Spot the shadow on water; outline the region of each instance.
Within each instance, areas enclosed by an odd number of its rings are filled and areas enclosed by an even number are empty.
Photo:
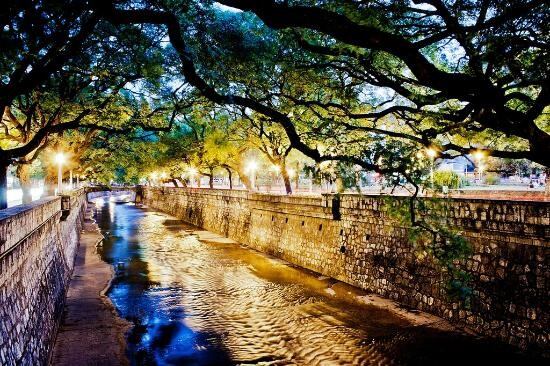
[[[546,364],[543,359],[519,353],[513,348],[497,343],[430,326],[411,326],[410,322],[383,308],[358,303],[357,299],[365,293],[359,290],[219,238],[164,214],[126,204],[104,202],[96,209],[96,219],[105,237],[100,253],[103,259],[115,267],[117,274],[108,294],[121,315],[135,324],[128,336],[128,355],[133,365],[231,365],[235,364],[282,365],[338,364],[383,365],[531,365]]]

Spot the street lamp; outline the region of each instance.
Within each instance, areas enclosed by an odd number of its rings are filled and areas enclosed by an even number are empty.
[[[255,174],[257,167],[257,163],[254,161],[250,161],[247,165],[247,170],[250,174],[250,177],[252,189],[256,189]]]
[[[478,170],[479,176],[479,181],[481,185],[483,166],[482,161],[485,156],[484,152],[478,150],[473,154],[475,159],[477,163]]]
[[[437,155],[437,151],[436,150],[432,148],[429,148],[425,150],[427,155],[430,159],[431,164],[430,169],[430,175],[431,187],[433,190],[434,186],[434,160]]]
[[[55,160],[58,165],[58,194],[59,196],[62,192],[62,165],[63,165],[65,161],[65,157],[63,153],[59,152],[55,155]]]

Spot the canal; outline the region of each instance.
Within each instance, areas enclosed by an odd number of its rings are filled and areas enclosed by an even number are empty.
[[[117,273],[108,294],[120,315],[134,324],[127,337],[127,353],[132,365],[405,365],[543,364],[537,358],[519,354],[509,347],[457,333],[437,323],[426,322],[421,326],[394,311],[364,303],[368,295],[358,290],[239,245],[184,223],[166,214],[126,204],[99,200],[96,205],[96,220],[105,238],[99,252],[103,259],[114,266]]]

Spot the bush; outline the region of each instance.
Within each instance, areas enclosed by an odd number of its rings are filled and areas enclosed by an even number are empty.
[[[498,174],[494,173],[488,173],[485,178],[485,183],[488,185],[495,185],[500,183],[500,177]]]
[[[434,174],[434,190],[442,191],[443,186],[447,186],[450,189],[456,189],[460,188],[462,181],[461,177],[457,174],[451,171],[435,171]]]

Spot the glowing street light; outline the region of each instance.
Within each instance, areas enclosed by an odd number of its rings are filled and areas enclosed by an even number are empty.
[[[430,175],[431,187],[433,190],[434,186],[434,162],[436,155],[437,157],[437,152],[436,150],[432,148],[429,148],[425,150],[427,155],[430,159],[431,164],[430,169]]]
[[[482,161],[485,157],[485,153],[483,151],[477,150],[479,151],[474,152],[473,156],[474,156],[478,168],[479,178],[480,184],[482,179],[482,174],[484,166],[483,167]]]
[[[257,174],[255,174],[258,167],[256,162],[255,161],[251,161],[247,163],[246,170],[250,173],[250,177],[252,189],[254,189],[256,188],[255,175]]]
[[[62,166],[65,162],[66,159],[64,154],[60,152],[58,152],[55,156],[55,160],[58,165],[58,194],[59,196],[62,192]]]

